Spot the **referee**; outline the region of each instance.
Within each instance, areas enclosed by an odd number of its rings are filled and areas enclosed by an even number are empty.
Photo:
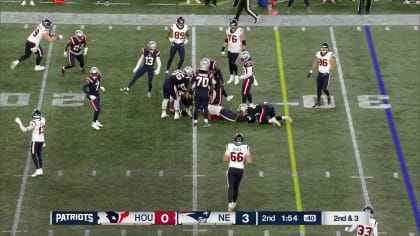
[[[358,7],[358,14],[361,15],[363,14],[363,8],[365,8],[365,12],[366,14],[370,14],[372,6],[372,0],[359,0]],[[366,6],[365,4],[366,2]]]
[[[245,7],[245,11],[254,18],[254,23],[258,23],[259,21],[260,15],[256,13],[250,8],[251,4],[251,0],[233,0],[233,7],[237,7],[237,10],[236,15],[234,18],[238,20],[240,15]]]

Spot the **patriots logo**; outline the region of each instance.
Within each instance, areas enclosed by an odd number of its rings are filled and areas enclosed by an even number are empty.
[[[204,211],[206,212],[192,212],[182,213],[194,219],[199,223],[207,223],[208,218],[210,217],[210,212],[208,211]]]
[[[107,214],[106,216],[108,219],[110,223],[121,223],[125,218],[129,216],[129,212],[128,211],[121,213],[111,211],[107,211],[106,214]]]

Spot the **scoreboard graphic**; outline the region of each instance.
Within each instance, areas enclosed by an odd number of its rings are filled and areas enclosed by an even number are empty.
[[[287,211],[289,212],[277,211],[221,212],[203,211],[165,211],[143,212],[134,212],[126,211],[122,212],[112,211],[99,212],[95,211],[52,211],[50,214],[50,224],[53,225],[145,225],[341,225],[368,224],[369,220],[369,214],[362,211],[309,211],[301,212]]]

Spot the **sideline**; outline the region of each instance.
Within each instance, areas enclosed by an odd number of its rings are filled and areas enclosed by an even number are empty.
[[[406,15],[398,14],[394,15],[307,15],[303,16],[297,15],[278,15],[274,16],[270,15],[262,15],[260,23],[254,24],[252,19],[247,19],[241,22],[241,26],[362,26],[366,25],[379,26],[418,26],[420,14],[410,14]],[[28,23],[39,22],[40,19],[47,18],[51,19],[56,24],[93,24],[116,25],[148,25],[152,26],[161,25],[171,25],[178,15],[163,15],[153,14],[149,15],[143,14],[93,14],[69,13],[15,12],[0,12],[0,21],[2,24],[7,23]],[[187,18],[190,26],[213,26],[228,25],[229,21],[232,17],[231,15],[185,15],[184,18]]]

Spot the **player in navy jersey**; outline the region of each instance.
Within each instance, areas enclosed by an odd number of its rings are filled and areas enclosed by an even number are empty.
[[[127,95],[131,88],[138,79],[146,73],[147,73],[148,77],[148,91],[147,95],[150,99],[152,90],[152,83],[154,76],[159,74],[161,66],[160,53],[157,49],[157,45],[155,41],[149,41],[147,47],[142,49],[141,55],[133,71],[134,75],[129,83],[127,87],[121,88],[120,87],[120,91]]]
[[[209,96],[209,92],[213,90],[212,80],[213,80],[211,72],[209,74],[210,59],[204,58],[200,61],[200,65],[199,69],[190,81],[188,91],[189,95],[194,89],[194,100],[193,123],[193,127],[196,127],[198,124],[198,117],[200,110],[203,112],[204,120],[204,126],[205,128],[209,126],[208,122],[209,110],[208,112]]]
[[[100,90],[105,93],[105,89],[101,84],[102,75],[97,67],[92,67],[90,70],[90,75],[84,80],[86,80],[86,84],[82,87],[82,89],[85,93],[87,96],[88,100],[94,111],[93,120],[91,126],[93,128],[96,130],[100,130],[103,126],[99,121],[98,119],[101,111],[101,103],[100,99],[99,90]]]
[[[87,41],[87,37],[82,30],[76,30],[74,35],[70,38],[68,42],[66,43],[63,55],[68,58],[68,63],[67,65],[62,67],[61,72],[61,76],[65,76],[65,70],[68,69],[75,67],[75,59],[77,59],[79,63],[81,72],[85,72],[85,68],[84,67],[85,63],[84,59],[84,55],[86,55],[88,51]]]
[[[215,82],[214,87],[215,95],[213,100],[210,104],[222,106],[222,96],[226,97],[226,100],[229,101],[233,98],[233,95],[228,95],[224,87],[224,79],[220,68],[218,64],[215,60],[211,60],[210,63],[209,69],[213,76]]]
[[[193,69],[188,65],[184,70],[177,69],[171,73],[169,77],[165,81],[163,86],[163,90],[162,111],[161,118],[165,118],[169,116],[167,110],[170,99],[174,100],[174,119],[180,119],[180,99],[181,99],[178,86],[188,84],[189,80],[193,73]]]
[[[291,124],[293,122],[292,118],[288,116],[276,116],[275,110],[273,105],[269,103],[259,104],[250,106],[244,103],[239,105],[239,114],[236,119],[237,122],[243,122],[263,124],[272,124],[275,126],[281,126],[279,120],[283,120],[287,121]]]

